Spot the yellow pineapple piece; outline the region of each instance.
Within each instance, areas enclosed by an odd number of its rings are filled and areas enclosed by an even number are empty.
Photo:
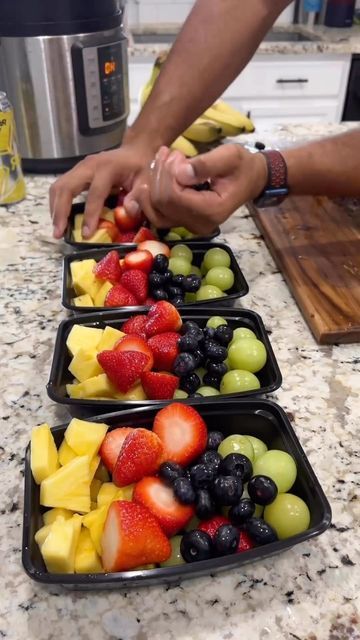
[[[74,573],[75,554],[79,539],[81,528],[81,517],[76,514],[71,519],[65,520],[59,518],[51,525],[51,529],[44,542],[41,547],[41,552],[48,571],[52,573]]]
[[[58,452],[49,425],[45,423],[32,429],[31,438],[31,468],[34,479],[37,484],[39,484],[46,478],[56,471],[59,467]]]
[[[76,385],[66,385],[66,389],[69,396],[73,398],[84,399],[115,398],[117,392],[115,387],[110,381],[105,373],[103,373]]]
[[[94,478],[91,483],[90,488],[90,494],[91,502],[97,503],[97,497],[102,484],[101,480]]]
[[[82,273],[86,272],[87,273],[93,273],[95,267],[97,263],[94,258],[88,259],[77,260],[70,263],[70,269],[71,277],[73,281],[78,279]]]
[[[78,214],[76,214],[74,218],[74,229],[81,229],[82,227],[84,216],[83,212]]]
[[[62,508],[54,508],[47,511],[43,514],[43,519],[44,525],[49,525],[53,523],[58,517],[61,517],[65,519],[69,519],[74,515],[72,511]]]
[[[76,354],[78,350],[83,349],[87,350],[96,349],[102,337],[103,329],[99,329],[94,327],[88,327],[80,325],[73,325],[67,338],[66,345],[72,356]]]
[[[75,376],[80,383],[88,379],[103,373],[103,370],[97,360],[97,351],[94,349],[87,350],[81,347],[74,355],[68,367],[69,371]]]
[[[103,570],[100,559],[97,553],[91,538],[89,530],[83,527],[82,526],[75,555],[75,573],[80,573],[84,574],[91,573],[101,573]]]
[[[90,473],[89,464],[90,460],[88,456],[78,456],[71,461],[43,480],[40,486],[40,504],[49,507],[60,507],[81,513],[86,513],[90,511]]]
[[[44,543],[52,528],[53,524],[53,522],[51,523],[46,525],[40,528],[36,533],[34,537],[35,541],[38,545],[41,551],[42,546]],[[58,520],[65,521],[65,519],[58,518],[60,519]]]
[[[92,511],[84,517],[83,522],[84,526],[89,529],[91,538],[97,552],[101,556],[102,551],[101,546],[101,539],[108,511],[109,505],[105,505],[93,511]]]
[[[94,478],[94,477],[100,462],[100,457],[99,455],[95,455],[90,461],[89,467],[90,483],[90,485]]]
[[[119,488],[111,482],[103,483],[97,497],[97,503],[99,508],[110,504],[118,496]]]
[[[114,397],[119,400],[126,401],[139,401],[146,400],[147,397],[141,383],[139,383],[136,385],[127,392],[123,393],[118,390],[115,391]]]
[[[115,345],[120,339],[126,335],[125,333],[114,328],[109,326],[106,326],[103,332],[103,335],[97,347],[97,351],[100,352],[104,350],[112,350]]]
[[[95,305],[94,304],[93,300],[89,294],[84,294],[74,298],[72,301],[73,304],[78,307],[92,307]]]
[[[95,478],[100,480],[102,483],[107,482],[110,480],[109,472],[108,471],[105,466],[102,462],[100,462],[95,474]]]
[[[74,228],[72,232],[73,239],[75,242],[94,243],[99,243],[103,244],[112,243],[112,239],[111,238],[105,229],[100,229],[96,230],[94,234],[88,239],[83,238],[81,229],[76,229]]]
[[[73,418],[70,422],[65,432],[64,436],[67,443],[77,455],[82,456],[87,455],[91,459],[96,456],[105,437],[108,427],[106,424],[86,421],[75,418]]]
[[[135,486],[135,484],[132,484],[118,489],[117,500],[132,501],[133,494]]]
[[[111,282],[107,281],[104,282],[98,279],[97,281],[100,283],[100,287],[97,292],[94,299],[94,306],[97,307],[104,307],[105,303],[105,299],[108,293],[113,287],[114,286]]]
[[[64,438],[62,443],[59,448],[58,453],[59,461],[61,466],[63,466],[67,464],[76,457],[77,454],[73,451],[73,449],[69,446]]]
[[[95,274],[90,271],[89,272],[84,270],[79,275],[77,279],[72,282],[75,291],[77,295],[89,294],[93,300],[94,300],[98,292],[101,287],[101,282],[96,278]]]
[[[104,207],[100,215],[100,218],[114,223],[115,221],[114,211],[108,208],[109,207]]]

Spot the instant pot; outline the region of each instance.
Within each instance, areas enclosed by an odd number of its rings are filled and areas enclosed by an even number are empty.
[[[125,130],[129,106],[128,86],[127,42],[122,27],[125,0],[0,0],[0,90],[6,92],[14,108],[19,148],[25,170],[44,173],[64,171],[70,168],[84,156],[116,147],[120,144]]]

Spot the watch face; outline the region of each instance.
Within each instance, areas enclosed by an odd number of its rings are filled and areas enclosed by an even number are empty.
[[[285,198],[287,197],[288,193],[288,189],[284,188],[279,189],[269,189],[263,192],[260,197],[254,200],[254,204],[258,207],[274,207],[282,203]]]

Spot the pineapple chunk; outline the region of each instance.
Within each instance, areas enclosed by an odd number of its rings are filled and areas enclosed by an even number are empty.
[[[94,306],[97,307],[104,307],[105,305],[105,299],[109,291],[113,288],[113,284],[108,281],[106,281],[101,284],[99,289],[96,294],[94,300]],[[98,282],[102,282],[99,279]]]
[[[81,229],[82,227],[84,216],[84,214],[80,213],[78,214],[76,214],[74,218],[74,229]]]
[[[89,294],[93,300],[101,285],[94,274],[94,268],[97,262],[93,259],[85,259],[87,260],[76,261],[70,264],[70,268],[73,287],[77,295]]]
[[[43,514],[43,519],[44,525],[48,525],[53,523],[58,517],[61,517],[65,519],[65,520],[69,519],[74,515],[72,511],[66,509],[60,508],[54,508],[47,511]]]
[[[42,547],[53,526],[53,522],[51,523],[46,525],[40,528],[36,533],[34,537],[35,541],[38,545],[40,549],[40,551]],[[60,521],[65,521],[65,519],[59,518]]]
[[[40,504],[44,506],[53,507],[60,507],[82,513],[86,513],[90,511],[90,476],[89,463],[90,461],[88,456],[78,456],[70,462],[45,479],[40,486]]]
[[[100,219],[107,220],[114,223],[115,222],[115,218],[114,211],[108,208],[109,207],[104,207],[100,215]]]
[[[93,307],[94,303],[90,295],[88,294],[84,294],[74,298],[72,301],[73,304],[78,307]]]
[[[97,503],[99,508],[110,504],[114,500],[115,500],[119,492],[119,488],[115,486],[112,482],[107,482],[102,485],[97,497]]]
[[[108,511],[109,505],[105,505],[93,511],[92,511],[84,517],[83,522],[84,526],[89,529],[91,538],[97,552],[101,556],[102,551],[101,546],[101,539],[107,515]]]
[[[103,373],[103,370],[97,360],[97,351],[94,349],[87,350],[81,347],[76,353],[72,359],[68,368],[71,374],[81,382]]]
[[[89,273],[93,273],[94,268],[96,267],[96,263],[95,259],[84,259],[82,260],[77,260],[70,263],[70,267],[71,277],[73,281],[78,279],[82,273],[86,272]]]
[[[49,534],[42,545],[41,552],[48,571],[54,573],[73,573],[74,571],[76,549],[78,544],[81,528],[81,517],[76,514],[70,519],[66,520],[58,519],[51,525],[51,529]]]
[[[114,328],[109,326],[106,326],[103,332],[102,338],[97,346],[97,351],[100,352],[104,350],[112,350],[115,345],[120,339],[126,335],[125,333]]]
[[[79,384],[73,385],[66,385],[66,389],[69,396],[73,398],[83,399],[98,398],[112,398],[116,397],[116,388],[112,384],[105,373],[104,373],[87,380]]]
[[[114,397],[119,400],[126,401],[139,401],[146,400],[147,397],[141,383],[139,383],[125,393],[122,393],[118,390],[115,391]]]
[[[66,430],[64,436],[67,443],[75,452],[79,456],[87,455],[91,459],[96,456],[105,437],[108,428],[107,424],[84,421],[73,417]],[[94,472],[95,475],[96,468]]]
[[[89,530],[83,527],[82,527],[75,555],[75,573],[98,573],[103,572],[102,565],[91,538]]]
[[[70,446],[69,446],[64,438],[62,443],[58,451],[58,454],[60,465],[63,466],[67,464],[73,460],[76,456],[77,455]]]
[[[72,356],[76,354],[78,350],[83,349],[87,350],[96,349],[102,337],[103,330],[101,329],[79,325],[73,325],[69,334],[67,338],[66,344]]]
[[[106,244],[108,243],[112,243],[112,239],[106,231],[105,229],[100,229],[96,230],[94,234],[90,238],[86,239],[83,238],[81,229],[76,229],[74,228],[72,233],[74,242],[98,243],[102,243]]]
[[[102,462],[100,462],[94,477],[100,480],[102,483],[107,482],[111,479],[110,478],[108,471],[105,466]]]
[[[102,484],[101,480],[94,478],[91,483],[90,488],[90,494],[91,502],[97,502],[97,497]]]
[[[99,455],[95,455],[90,461],[89,467],[90,483],[93,481],[95,474],[100,463],[100,457]]]
[[[117,500],[132,501],[133,494],[135,486],[135,484],[131,484],[124,487],[122,487],[118,489]]]
[[[41,484],[43,480],[55,472],[59,467],[58,452],[49,425],[45,423],[32,429],[31,437],[31,468],[34,479],[37,484]]]

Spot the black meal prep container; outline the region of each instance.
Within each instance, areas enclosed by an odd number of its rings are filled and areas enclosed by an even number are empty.
[[[30,445],[26,448],[25,461],[25,491],[23,529],[22,560],[24,568],[30,578],[48,585],[55,584],[74,589],[93,590],[109,588],[115,589],[165,584],[179,584],[182,580],[211,574],[232,569],[240,570],[245,564],[270,557],[322,533],[331,525],[331,508],[311,466],[285,413],[278,405],[264,399],[239,399],[230,401],[219,400],[216,404],[205,401],[196,408],[205,420],[209,429],[221,429],[226,436],[235,433],[255,436],[263,440],[271,448],[283,449],[295,458],[298,473],[296,481],[291,491],[306,501],[311,515],[310,526],[308,530],[285,540],[254,548],[242,553],[174,567],[103,574],[55,574],[47,572],[38,547],[34,539],[35,532],[42,526],[42,513],[45,509],[39,505],[39,488],[33,480],[30,465]],[[92,421],[104,422],[112,428],[128,425],[149,428],[157,412],[161,406],[134,409],[123,412],[95,417]],[[52,429],[56,444],[60,445],[67,425],[62,425]]]
[[[72,239],[72,233],[74,226],[74,219],[76,214],[83,213],[85,209],[85,202],[73,204],[69,218],[68,225],[64,237],[64,242],[75,250],[85,250],[105,247],[116,248],[130,248],[133,250],[137,247],[137,243],[127,243],[123,244],[111,243],[100,243],[78,242]],[[179,242],[186,244],[196,242],[207,242],[217,237],[220,233],[220,229],[218,226],[211,235],[197,236],[188,240],[165,241],[170,247]],[[104,205],[112,209],[117,206],[117,196],[111,196],[105,201]],[[169,231],[162,229],[157,231],[160,240],[162,241]]]
[[[66,384],[71,383],[74,378],[68,370],[71,358],[66,346],[67,338],[73,325],[79,324],[91,327],[104,328],[108,325],[120,329],[122,325],[132,314],[127,311],[113,311],[71,317],[60,324],[57,333],[51,370],[47,390],[49,397],[55,402],[66,405],[71,415],[78,417],[110,412],[128,408],[142,406],[147,407],[158,406],[164,401],[156,400],[132,401],[124,401],[113,399],[105,400],[69,398],[66,393]],[[282,377],[264,325],[259,315],[249,310],[233,308],[209,307],[200,307],[196,309],[192,308],[181,313],[182,321],[194,320],[201,326],[205,326],[208,318],[215,314],[225,318],[230,326],[234,329],[241,326],[251,329],[264,344],[267,352],[267,361],[263,369],[256,374],[260,381],[261,387],[257,390],[211,397],[206,399],[214,404],[224,399],[232,399],[247,396],[261,395],[272,392],[281,386]],[[197,406],[204,403],[204,398],[193,397],[180,401]]]
[[[230,267],[234,274],[234,285],[223,298],[211,299],[199,302],[186,303],[176,306],[181,308],[202,305],[212,305],[219,304],[232,306],[238,298],[245,296],[248,292],[249,288],[244,276],[231,249],[228,245],[221,243],[202,243],[196,244],[188,243],[188,247],[193,251],[194,263],[199,268],[206,252],[212,248],[220,248],[224,250],[229,254],[231,262]],[[92,259],[99,261],[112,249],[108,246],[101,249],[73,253],[64,257],[63,264],[62,305],[66,308],[77,313],[90,313],[96,311],[107,311],[115,309],[117,307],[78,307],[72,303],[72,299],[77,295],[73,289],[70,268],[71,263],[81,260]],[[118,252],[121,257],[134,250],[128,247],[124,248],[114,247]],[[126,310],[133,314],[138,312],[140,308],[146,308],[139,306],[126,307]]]

